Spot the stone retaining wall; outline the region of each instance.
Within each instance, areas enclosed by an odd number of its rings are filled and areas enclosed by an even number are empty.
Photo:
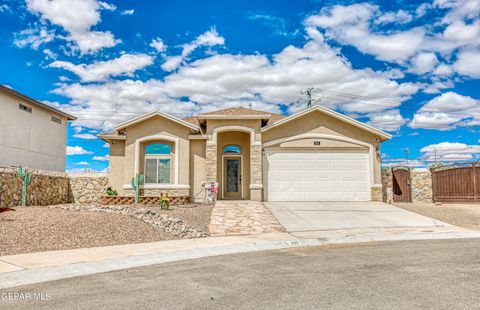
[[[36,170],[29,170],[32,176],[32,181],[28,188],[27,201],[27,205],[49,205],[71,203],[92,203],[98,201],[105,193],[108,183],[108,178],[107,174],[92,173],[77,175],[69,175],[65,173]],[[13,207],[21,205],[21,199],[22,183],[17,174],[17,168],[0,168],[0,207]]]
[[[411,180],[412,200],[413,203],[424,202],[433,202],[432,179],[430,170],[426,169],[412,169],[410,175]],[[382,171],[383,197],[383,201],[389,203],[393,203],[393,187],[392,170],[389,168],[383,168]]]
[[[30,186],[28,187],[27,202],[28,205],[46,205],[66,203],[70,201],[69,179],[66,173],[50,172],[35,170],[28,170],[32,176],[32,180]],[[13,168],[0,168],[0,207],[11,207],[21,205],[22,182],[20,178],[17,174],[17,169]]]

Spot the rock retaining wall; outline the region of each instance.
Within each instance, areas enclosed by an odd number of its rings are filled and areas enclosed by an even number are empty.
[[[412,203],[423,202],[433,202],[432,179],[430,170],[426,169],[412,169],[410,173],[411,184],[412,198]],[[382,169],[383,201],[389,203],[393,203],[393,188],[392,169],[386,168]]]
[[[65,173],[36,170],[29,170],[32,176],[32,181],[28,188],[27,205],[50,205],[70,203],[90,203],[98,201],[105,193],[108,183],[108,176],[105,174],[93,174],[69,175]],[[17,168],[0,168],[0,207],[13,207],[21,205],[21,201],[22,183],[17,174]]]

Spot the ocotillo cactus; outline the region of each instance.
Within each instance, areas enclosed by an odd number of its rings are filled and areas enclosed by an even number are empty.
[[[140,193],[140,184],[143,183],[144,177],[144,175],[142,174],[136,174],[134,178],[132,178],[131,184],[135,191],[135,203],[139,203]]]
[[[24,206],[25,207],[27,203],[27,194],[28,186],[30,185],[31,181],[31,176],[29,172],[28,173],[28,168],[26,168],[22,169],[21,165],[18,170],[18,175],[22,180],[22,206]]]

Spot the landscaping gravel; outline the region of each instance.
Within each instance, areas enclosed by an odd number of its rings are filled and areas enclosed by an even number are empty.
[[[32,252],[58,250],[136,243],[150,242],[181,238],[174,234],[174,230],[167,234],[162,227],[158,227],[148,222],[159,217],[153,213],[166,214],[162,219],[167,217],[181,219],[184,227],[200,232],[200,236],[208,235],[208,227],[213,206],[204,204],[194,208],[183,208],[172,206],[172,210],[161,210],[160,207],[131,206],[136,216],[129,215],[114,211],[104,212],[73,211],[64,209],[65,205],[45,207],[18,207],[11,211],[0,213],[0,256]],[[147,221],[143,218],[148,210],[154,212],[149,212]]]
[[[395,203],[396,206],[413,212],[445,222],[450,224],[468,229],[480,230],[480,204],[446,204],[436,205],[432,203]]]

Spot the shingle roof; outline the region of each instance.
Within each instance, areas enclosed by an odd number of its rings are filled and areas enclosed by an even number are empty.
[[[220,115],[261,115],[270,116],[273,114],[269,112],[268,112],[250,109],[239,107],[235,107],[237,108],[229,108],[218,110],[197,115],[199,117],[205,116]]]

